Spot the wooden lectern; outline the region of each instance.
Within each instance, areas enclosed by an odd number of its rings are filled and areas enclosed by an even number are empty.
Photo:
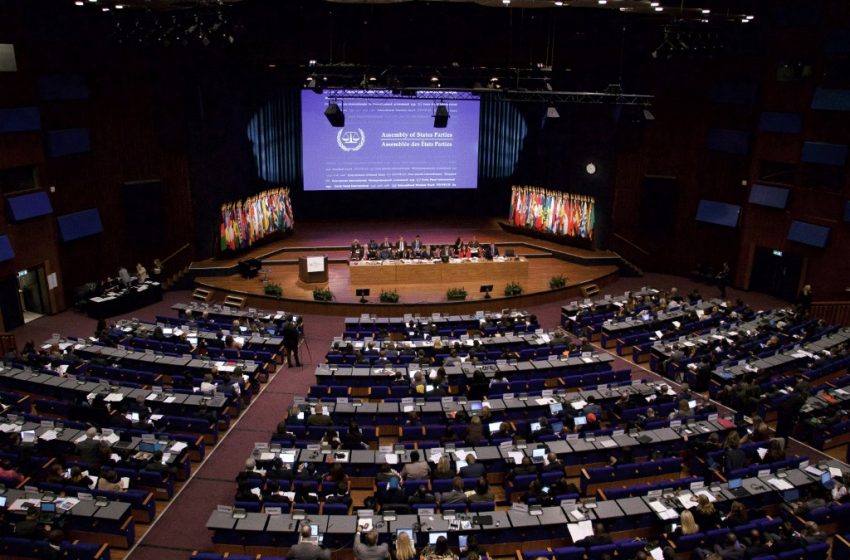
[[[327,256],[310,256],[308,257],[299,257],[299,281],[306,283],[328,283],[328,275]]]

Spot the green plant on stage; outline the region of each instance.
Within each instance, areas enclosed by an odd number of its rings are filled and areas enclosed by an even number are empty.
[[[333,295],[329,288],[315,288],[313,291],[313,299],[317,301],[332,301]]]
[[[465,288],[461,287],[462,288],[449,288],[447,291],[447,299],[452,300],[465,300],[467,296],[467,292],[466,292]]]
[[[505,287],[504,291],[504,295],[509,297],[512,296],[516,296],[522,294],[523,290],[522,286],[516,282],[509,282]]]
[[[397,303],[399,300],[399,296],[397,292],[393,290],[388,291],[382,290],[379,297],[380,302],[385,303]]]
[[[550,289],[557,289],[565,287],[567,280],[563,275],[552,276],[549,282]]]
[[[264,291],[265,295],[272,296],[277,298],[281,298],[283,294],[282,288],[279,284],[273,283],[269,283],[264,286]]]

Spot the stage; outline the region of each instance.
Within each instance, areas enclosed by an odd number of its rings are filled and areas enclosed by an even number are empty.
[[[246,297],[246,305],[251,307],[336,315],[369,312],[385,314],[444,311],[448,308],[460,313],[483,309],[519,308],[524,306],[582,297],[580,287],[587,284],[603,285],[618,278],[620,258],[615,253],[577,248],[506,231],[496,219],[467,219],[460,223],[456,220],[389,221],[380,223],[360,221],[296,223],[296,230],[285,239],[252,249],[238,256],[198,261],[190,266],[189,273],[197,286],[213,291],[213,301],[220,301],[230,294]],[[354,238],[365,244],[372,238],[379,243],[387,236],[393,243],[402,235],[409,243],[418,233],[424,244],[452,244],[458,236],[468,241],[474,234],[481,243],[496,243],[502,256],[510,248],[518,258],[514,261],[444,264],[409,265],[413,270],[422,269],[424,276],[397,273],[405,266],[378,266],[365,277],[362,270],[353,270],[348,263],[349,247]],[[298,280],[298,257],[319,255],[328,256],[328,282],[324,284],[304,284]],[[239,261],[252,258],[262,261],[262,272],[255,278],[244,278],[235,271]],[[335,297],[331,303],[313,301],[313,287],[328,287]],[[464,288],[468,294],[465,301],[448,301],[446,291],[452,288]],[[510,282],[517,282],[524,288],[521,296],[504,297],[504,286]],[[284,291],[281,299],[263,295],[266,283],[279,284]],[[382,290],[395,291],[399,296],[399,303],[381,304],[378,296]],[[555,290],[550,289],[549,280],[559,274],[567,279],[566,287]],[[372,292],[366,304],[357,303],[356,288],[369,288]],[[485,299],[478,287],[493,284],[492,299]],[[364,278],[374,283],[363,285]]]

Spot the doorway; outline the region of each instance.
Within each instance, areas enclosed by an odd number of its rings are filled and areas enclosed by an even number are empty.
[[[47,297],[47,285],[43,266],[37,267],[17,272],[17,281],[20,306],[23,316],[24,323],[28,323],[48,313],[49,311],[49,303]]]
[[[764,247],[756,247],[753,260],[749,289],[769,294],[787,301],[794,301],[797,296],[802,269],[803,259],[799,256]]]

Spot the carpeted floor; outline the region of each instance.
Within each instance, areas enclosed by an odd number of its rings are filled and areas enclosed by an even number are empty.
[[[314,378],[313,372],[317,363],[321,362],[334,336],[339,336],[343,329],[343,317],[308,316],[304,319],[306,339],[301,351],[303,367],[296,368],[281,367],[218,445],[129,556],[133,560],[185,560],[193,550],[210,550],[210,532],[204,527],[209,514],[218,503],[232,505],[235,491],[234,479],[252,450],[254,442],[267,442],[294,396],[306,394]],[[67,311],[56,315],[40,318],[14,331],[20,346],[29,339],[39,343],[55,333],[76,336],[87,336],[94,332],[96,321],[74,311]],[[618,294],[649,285],[663,290],[676,285],[683,294],[697,288],[707,297],[717,296],[717,289],[683,278],[657,274],[648,274],[641,278],[623,278],[605,288],[604,293]],[[172,304],[190,300],[190,291],[165,292],[163,301],[130,314],[144,320],[153,320],[156,315],[173,315]],[[744,292],[730,288],[727,295],[731,299],[741,298],[755,308],[760,309],[785,305],[782,301],[760,294]],[[560,321],[560,303],[530,307],[529,311],[537,315],[541,325],[546,329],[554,328]],[[652,373],[635,368],[635,377],[655,377]],[[635,367],[631,363],[618,358],[615,367]]]

